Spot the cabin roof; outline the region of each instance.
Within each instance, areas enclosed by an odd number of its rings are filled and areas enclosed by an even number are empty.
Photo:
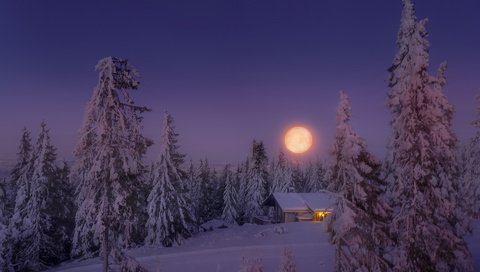
[[[305,201],[301,198],[299,194],[295,193],[274,193],[273,196],[276,201],[283,211],[308,211],[308,207],[306,206]]]
[[[332,207],[335,201],[333,196],[332,196],[326,192],[320,192],[318,193],[274,193],[272,196],[284,212],[291,212],[314,211],[322,211],[331,210]]]
[[[333,206],[335,202],[335,198],[332,195],[325,192],[320,192],[318,193],[301,193],[299,194],[305,202],[308,207],[313,211],[323,211],[332,209]]]

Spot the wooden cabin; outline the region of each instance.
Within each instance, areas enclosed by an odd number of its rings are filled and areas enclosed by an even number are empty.
[[[334,202],[334,197],[325,191],[326,192],[312,193],[273,193],[263,204],[270,207],[271,221],[274,223],[282,223],[304,221],[322,221],[332,210]]]

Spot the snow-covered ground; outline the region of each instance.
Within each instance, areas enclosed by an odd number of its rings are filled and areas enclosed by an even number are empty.
[[[278,271],[281,260],[283,248],[288,248],[292,250],[296,260],[298,271],[302,272],[315,271],[333,271],[334,249],[329,243],[324,223],[303,222],[305,223],[292,223],[273,225],[255,225],[233,226],[223,229],[215,228],[211,231],[201,233],[186,241],[183,245],[170,248],[157,248],[145,247],[132,250],[129,254],[136,257],[138,261],[152,272],[160,271],[164,272],[173,271],[180,271],[184,272],[195,271],[238,271],[242,257],[253,258],[260,258],[264,267],[264,271]],[[101,271],[101,264],[98,258],[66,263],[50,271],[79,272],[86,272]],[[475,271],[480,271],[480,220],[473,223],[474,234],[466,237],[475,262]],[[280,233],[282,228],[286,233]]]
[[[333,271],[334,251],[328,240],[328,236],[323,223],[303,222],[305,223],[292,223],[273,225],[253,225],[233,226],[223,229],[216,228],[212,231],[201,233],[186,241],[182,246],[169,248],[151,248],[145,247],[132,250],[129,254],[136,257],[138,261],[152,272],[160,271],[164,272],[173,271],[177,272],[202,271],[238,271],[243,256],[250,258],[260,258],[265,271],[278,271],[284,247],[292,250],[297,264],[298,271]],[[57,271],[82,272],[101,271],[100,259],[96,258],[84,261],[67,263],[51,271]],[[282,233],[273,229],[283,227],[286,232]]]

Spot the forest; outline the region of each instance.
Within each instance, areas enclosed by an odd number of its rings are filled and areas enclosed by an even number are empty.
[[[444,93],[447,65],[443,62],[433,74],[429,70],[429,45],[425,19],[417,19],[412,0],[404,0],[394,59],[388,71],[388,106],[390,113],[390,134],[385,158],[378,158],[369,151],[366,141],[351,127],[350,120],[354,108],[346,92],[340,92],[336,115],[335,137],[327,161],[294,162],[282,151],[270,159],[261,139],[253,139],[245,161],[235,165],[225,164],[221,168],[209,164],[208,159],[187,162],[188,151],[182,151],[173,116],[165,111],[163,119],[163,134],[156,139],[148,139],[142,132],[143,113],[150,111],[147,106],[137,105],[130,94],[141,91],[139,72],[126,58],[110,57],[101,58],[96,65],[98,80],[86,109],[75,149],[73,163],[59,162],[46,122],[41,123],[35,139],[26,127],[21,133],[15,166],[0,184],[0,263],[2,271],[43,271],[68,260],[102,257],[104,272],[117,265],[121,271],[147,271],[126,250],[143,246],[173,247],[178,246],[205,229],[201,225],[217,218],[228,224],[252,224],[256,217],[269,215],[263,203],[272,194],[278,192],[312,192],[327,191],[336,197],[336,203],[327,221],[327,230],[335,250],[335,271],[474,271],[471,253],[463,237],[471,231],[471,221],[480,219],[480,114],[473,122],[476,132],[467,143],[458,142],[452,127],[454,109]],[[161,145],[157,161],[146,162],[145,154],[154,141]],[[242,271],[261,271],[257,263],[247,263]]]

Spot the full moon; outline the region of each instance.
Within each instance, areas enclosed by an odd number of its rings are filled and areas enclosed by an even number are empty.
[[[297,126],[291,128],[286,132],[284,140],[285,140],[285,144],[288,150],[294,153],[299,154],[303,153],[307,151],[311,148],[312,144],[312,135],[310,131],[304,127]]]

